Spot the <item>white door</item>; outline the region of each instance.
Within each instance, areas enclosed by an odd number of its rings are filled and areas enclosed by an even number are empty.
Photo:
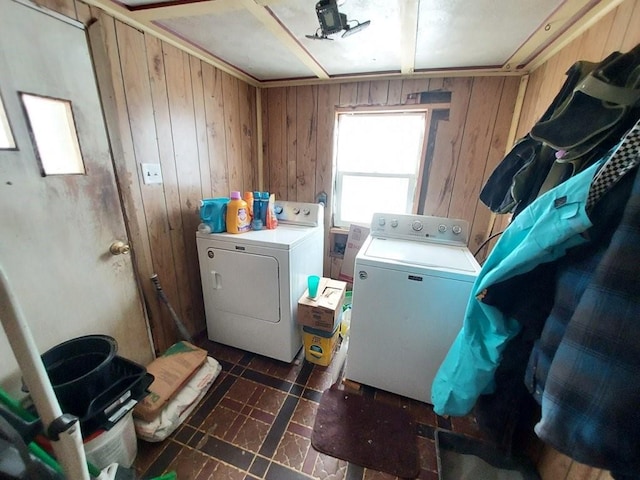
[[[0,263],[19,302],[40,352],[68,339],[91,333],[107,334],[117,339],[119,355],[145,365],[152,359],[152,348],[139,292],[135,281],[131,255],[110,253],[110,245],[117,240],[127,242],[126,233],[103,116],[85,31],[80,24],[11,0],[0,0],[0,94],[6,113],[6,121],[0,120],[0,127],[8,125],[15,149],[0,149]],[[0,328],[0,385],[14,392],[19,382],[20,373],[4,332]],[[59,170],[53,154],[60,143],[80,152],[81,162],[69,168],[84,171],[78,174],[56,174]],[[63,143],[67,130],[77,131],[77,144],[72,135]],[[62,119],[47,115],[52,112],[63,113]],[[64,153],[59,156],[66,161],[75,155]]]

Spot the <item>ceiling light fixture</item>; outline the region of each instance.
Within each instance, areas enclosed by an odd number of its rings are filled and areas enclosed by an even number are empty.
[[[346,37],[364,29],[371,23],[369,20],[362,23],[356,20],[348,20],[346,15],[339,12],[337,0],[321,0],[316,3],[316,12],[320,26],[314,35],[306,35],[307,38],[314,39],[320,39],[333,40],[327,36],[343,31],[342,37]]]

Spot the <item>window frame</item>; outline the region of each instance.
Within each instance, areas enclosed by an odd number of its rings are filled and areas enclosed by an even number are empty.
[[[450,109],[450,103],[428,103],[385,107],[375,106],[339,107],[335,109],[333,144],[333,166],[334,176],[333,187],[332,228],[349,229],[349,222],[342,221],[340,216],[341,210],[340,194],[344,176],[361,176],[391,178],[407,178],[414,191],[412,198],[407,197],[407,207],[411,206],[410,213],[417,214],[423,182],[431,124],[433,112],[437,110]],[[424,129],[418,167],[416,174],[393,174],[358,172],[341,172],[338,168],[338,150],[339,116],[347,114],[357,115],[368,114],[384,114],[415,113],[424,111]]]
[[[28,133],[32,143],[34,153],[38,162],[42,177],[55,176],[82,176],[87,175],[87,169],[84,159],[83,150],[80,139],[73,102],[67,98],[55,97],[48,95],[35,93],[24,91],[19,91],[18,96],[26,122]],[[40,150],[40,145],[37,138],[37,133],[34,128],[25,97],[29,97],[58,102],[64,105],[67,114],[65,118],[69,127],[68,132],[70,133],[71,147],[77,155],[82,171],[64,172],[48,172]]]

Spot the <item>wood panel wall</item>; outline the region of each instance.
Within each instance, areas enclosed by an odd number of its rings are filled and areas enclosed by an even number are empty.
[[[264,179],[266,188],[281,199],[312,202],[320,192],[328,193],[328,205],[325,211],[325,228],[328,232],[331,226],[331,217],[333,174],[333,141],[336,107],[381,106],[395,106],[418,102],[420,92],[433,91],[448,91],[452,93],[449,120],[441,122],[436,139],[433,160],[424,168],[428,179],[425,207],[421,214],[446,216],[468,220],[472,228],[469,246],[474,252],[487,237],[491,222],[490,212],[478,199],[478,194],[486,178],[504,155],[520,80],[515,77],[479,77],[475,78],[441,78],[413,80],[387,80],[264,89],[262,94],[263,146],[265,162]],[[340,260],[329,256],[329,238],[325,243],[325,274],[334,276],[339,267]]]
[[[579,60],[600,61],[613,51],[627,52],[640,42],[640,0],[627,0],[601,19],[592,27],[565,47],[530,75],[517,132],[517,138],[524,136],[541,116],[558,92],[565,81],[565,73],[574,62]],[[543,480],[599,480],[612,479],[609,473],[576,462],[547,446],[544,450],[538,463],[539,471]],[[502,219],[502,225],[506,225],[506,219]]]
[[[114,162],[136,267],[149,316],[156,352],[162,352],[180,338],[167,308],[158,299],[150,278],[155,272],[172,306],[191,334],[202,332],[206,327],[195,240],[195,232],[199,223],[198,209],[200,198],[227,196],[231,190],[253,190],[257,188],[256,89],[245,83],[153,37],[124,24],[99,10],[73,0],[39,0],[39,4],[89,25],[89,37],[114,156]],[[163,185],[144,185],[141,173],[140,163],[160,163],[162,171]]]

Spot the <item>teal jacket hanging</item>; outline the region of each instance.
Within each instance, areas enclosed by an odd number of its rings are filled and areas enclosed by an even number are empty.
[[[530,271],[538,265],[555,260],[563,256],[568,249],[586,242],[584,234],[592,225],[585,210],[588,192],[595,173],[606,160],[603,159],[540,197],[520,213],[505,231],[487,259],[475,283],[468,303],[462,328],[440,367],[432,386],[432,400],[436,414],[458,416],[467,414],[473,407],[479,395],[492,392],[494,373],[500,362],[502,352],[507,342],[519,333],[520,327],[516,320],[505,316],[499,309],[481,302],[486,290],[497,283]]]

